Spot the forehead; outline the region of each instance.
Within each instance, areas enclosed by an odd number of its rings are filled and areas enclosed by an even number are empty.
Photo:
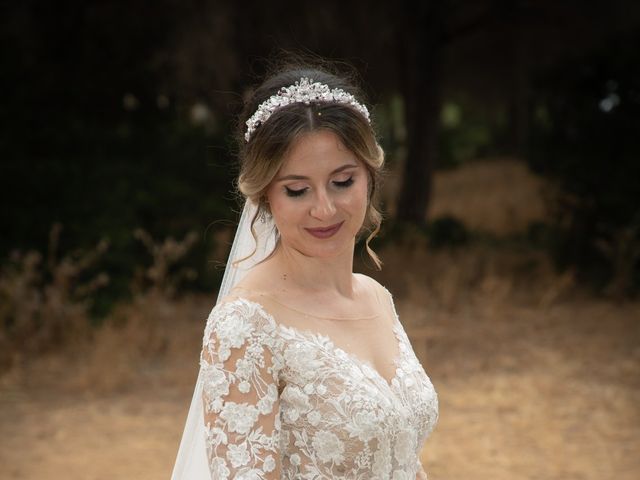
[[[309,171],[321,169],[332,169],[343,164],[348,162],[360,164],[357,156],[346,147],[335,133],[325,130],[322,130],[308,133],[299,138],[294,142],[284,158],[280,171],[282,173],[299,173],[303,171]]]

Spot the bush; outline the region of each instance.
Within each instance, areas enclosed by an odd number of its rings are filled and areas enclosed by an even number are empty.
[[[557,183],[563,193],[555,207],[553,253],[559,267],[577,266],[580,277],[590,280],[599,290],[608,286],[609,292],[624,295],[634,293],[640,285],[640,154],[640,89],[640,34],[612,39],[599,50],[576,58],[567,60],[538,78],[533,106],[532,132],[528,156],[532,169]]]
[[[86,274],[108,248],[108,242],[100,241],[93,250],[72,252],[59,259],[57,257],[61,225],[56,223],[50,232],[48,256],[45,263],[40,252],[31,250],[24,253],[18,250],[12,252],[8,261],[0,271],[0,370],[7,368],[20,359],[37,351],[41,351],[87,334],[89,325],[88,316],[93,294],[109,283],[109,277],[104,272],[88,278]]]

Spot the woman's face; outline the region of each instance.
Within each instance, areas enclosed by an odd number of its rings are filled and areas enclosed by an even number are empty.
[[[325,258],[333,256],[353,247],[356,236],[364,222],[368,201],[368,174],[364,163],[343,145],[338,136],[329,131],[321,130],[306,134],[293,144],[276,176],[267,189],[266,196],[283,245],[294,249],[307,256]]]

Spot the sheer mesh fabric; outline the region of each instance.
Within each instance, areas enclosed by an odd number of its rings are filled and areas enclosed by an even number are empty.
[[[435,426],[438,416],[438,401],[435,389],[415,355],[396,313],[391,294],[379,285],[381,295],[376,305],[381,315],[351,320],[315,319],[280,307],[264,298],[259,302],[235,292],[215,307],[208,318],[201,359],[203,400],[206,428],[206,446],[211,478],[220,479],[412,479],[425,477],[419,459],[422,444]]]

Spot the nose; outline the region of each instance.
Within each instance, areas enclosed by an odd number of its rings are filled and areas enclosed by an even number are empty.
[[[332,219],[336,213],[336,209],[333,200],[329,194],[324,190],[318,190],[318,194],[315,202],[310,211],[311,215],[319,220],[324,221]]]

